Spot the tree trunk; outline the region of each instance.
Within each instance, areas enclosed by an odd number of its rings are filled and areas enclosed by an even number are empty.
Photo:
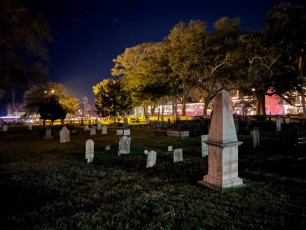
[[[156,107],[156,104],[155,101],[151,107],[151,116],[154,116],[155,111]]]
[[[182,116],[186,116],[186,100],[183,99],[182,104]]]
[[[164,104],[162,104],[161,109],[161,121],[164,121]]]
[[[257,98],[256,105],[256,115],[266,115],[265,106],[265,92],[257,92],[256,95],[256,100]]]
[[[207,112],[209,103],[210,103],[210,95],[209,95],[205,97],[204,100],[203,116],[203,117],[208,116]]]
[[[172,108],[174,120],[175,122],[177,119],[177,103],[175,95],[173,98],[172,104],[173,103],[172,107],[173,109]]]
[[[147,116],[147,106],[145,104],[143,107],[144,114],[143,114],[146,118]]]

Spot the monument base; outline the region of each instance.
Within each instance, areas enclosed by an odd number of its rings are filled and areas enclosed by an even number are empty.
[[[241,178],[237,177],[229,179],[223,180],[207,175],[205,177],[204,175],[203,181],[198,181],[198,184],[203,185],[207,187],[220,190],[230,188],[236,187],[240,187],[244,186],[243,181]]]

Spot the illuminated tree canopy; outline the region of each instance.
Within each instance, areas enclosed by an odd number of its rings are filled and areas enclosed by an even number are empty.
[[[35,113],[39,113],[43,120],[49,119],[53,121],[57,119],[64,119],[68,113],[72,114],[76,113],[79,107],[79,99],[72,97],[66,93],[63,85],[57,83],[51,82],[47,82],[49,83],[43,84],[35,85],[24,93],[24,108],[28,115]]]

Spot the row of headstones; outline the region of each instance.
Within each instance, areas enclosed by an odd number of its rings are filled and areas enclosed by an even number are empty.
[[[281,131],[281,126],[285,121],[285,124],[290,124],[290,119],[289,117],[283,118],[279,116],[277,116],[276,119],[276,131],[279,132]],[[236,127],[236,132],[239,132],[239,121],[238,119],[234,119],[235,129]],[[250,127],[251,125],[251,121],[248,117],[247,124],[247,126]]]
[[[129,137],[123,136],[120,140],[119,144],[119,148],[118,155],[125,154],[129,154],[130,152],[130,145],[131,137]],[[90,139],[86,141],[85,156],[86,161],[87,159],[87,163],[89,163],[93,162],[94,156],[94,141]],[[146,168],[150,168],[155,166],[156,164],[157,153],[154,151],[150,151],[146,150],[143,152],[147,155],[147,159]],[[168,151],[173,151],[173,163],[183,161],[183,151],[180,147],[180,149],[172,149],[172,146],[168,146]],[[108,144],[105,149],[106,150],[110,150],[110,146]]]
[[[91,127],[91,129],[87,124],[84,128],[84,131],[90,131],[90,135],[96,135],[96,129],[95,127]],[[102,125],[99,121],[98,125],[97,130],[102,130],[101,133],[102,134],[107,134],[107,126],[105,125],[102,126]]]
[[[144,152],[147,156],[146,168],[150,168],[155,166],[156,165],[157,153],[155,151],[151,150],[152,151],[145,150]],[[173,146],[169,146],[168,149],[168,151],[173,151],[173,160],[174,163],[183,161],[183,149],[175,149],[173,150],[172,147]]]
[[[124,136],[120,138],[119,144],[118,155],[125,154],[129,154],[130,152],[131,137],[125,136]],[[85,159],[86,159],[88,163],[92,163],[94,156],[94,144],[93,140],[89,139],[86,143]],[[157,153],[154,151],[143,150],[146,155],[147,153],[147,168],[155,166]],[[172,146],[168,146],[168,152],[174,151],[173,152],[174,162],[184,161],[183,160],[183,151],[180,147],[180,149],[175,149],[173,150]],[[203,142],[203,141],[208,139],[208,135],[202,135],[201,141],[202,145],[202,157],[208,156],[208,145]],[[110,150],[110,146],[107,145],[105,150]]]
[[[66,126],[63,126],[59,133],[60,135],[60,143],[70,142],[70,132]],[[130,129],[126,129],[124,130],[117,130],[117,135],[121,135],[128,136],[130,135]],[[46,129],[45,135],[44,139],[51,139],[53,138],[51,134],[51,129],[47,128],[49,129]],[[102,134],[107,134],[107,126],[103,126],[102,129]],[[95,128],[94,131],[91,135],[95,135]],[[123,140],[120,142],[123,142],[124,138]],[[125,141],[126,143],[126,140]]]
[[[2,126],[2,130],[3,132],[7,132],[8,130],[8,125],[4,124]],[[32,130],[32,123],[28,123],[28,130]]]

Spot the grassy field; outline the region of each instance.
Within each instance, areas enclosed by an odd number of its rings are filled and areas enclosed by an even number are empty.
[[[109,127],[107,135],[102,135],[100,130],[95,136],[91,136],[80,127],[76,127],[77,132],[71,135],[71,143],[59,143],[58,127],[53,128],[54,139],[40,139],[43,130],[36,125],[32,131],[28,131],[26,126],[9,127],[8,132],[0,132],[0,229],[206,229],[306,229],[306,162],[298,159],[306,155],[306,149],[295,145],[297,129],[293,127],[287,127],[285,131],[278,133],[267,130],[261,132],[261,148],[253,149],[249,132],[239,133],[238,139],[244,143],[239,147],[239,175],[244,181],[245,187],[220,191],[213,190],[196,184],[207,174],[207,157],[202,159],[200,137],[192,137],[181,140],[162,136],[155,136],[154,129],[131,127],[131,154],[118,156],[118,144],[119,138],[116,134],[116,127]],[[85,151],[85,143],[87,139],[93,139],[95,143],[95,155],[94,162],[88,165],[84,159]],[[157,151],[157,166],[146,169],[146,157],[143,153],[145,149]],[[184,162],[173,163],[173,155],[166,150],[168,145],[183,149]],[[106,145],[112,146],[110,151],[104,151]]]

